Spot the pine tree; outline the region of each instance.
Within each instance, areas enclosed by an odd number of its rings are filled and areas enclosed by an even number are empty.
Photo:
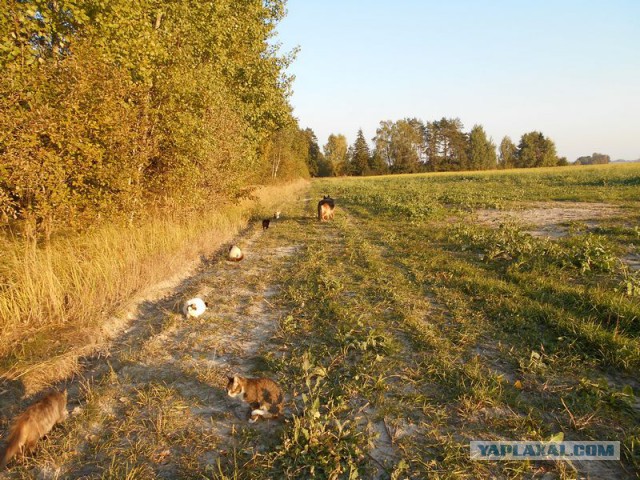
[[[369,167],[371,157],[368,145],[361,129],[359,129],[356,139],[351,149],[350,166],[350,174],[358,176],[366,175],[370,174]]]

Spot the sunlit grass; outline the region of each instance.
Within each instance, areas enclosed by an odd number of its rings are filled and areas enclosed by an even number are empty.
[[[106,225],[87,232],[54,239],[49,245],[39,246],[16,239],[0,238],[0,376],[10,379],[19,378],[27,384],[27,390],[36,389],[42,384],[67,375],[76,367],[78,357],[91,353],[117,330],[119,324],[114,318],[136,294],[140,294],[160,281],[183,275],[200,261],[202,255],[210,255],[247,225],[249,219],[263,215],[272,215],[286,198],[295,196],[306,183],[302,182],[288,186],[270,187],[258,191],[255,200],[233,205],[225,205],[223,209],[182,216],[143,219],[129,226]]]

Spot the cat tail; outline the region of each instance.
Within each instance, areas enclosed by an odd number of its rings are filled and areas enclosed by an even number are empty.
[[[7,441],[5,450],[0,461],[0,470],[4,469],[9,462],[20,450],[26,441],[26,431],[18,425],[10,434]]]

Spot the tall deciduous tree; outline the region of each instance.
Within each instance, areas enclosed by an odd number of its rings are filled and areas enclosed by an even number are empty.
[[[384,162],[388,169],[393,165],[394,159],[392,149],[394,122],[390,121],[381,121],[374,137],[375,151],[376,156]]]
[[[549,139],[539,132],[534,131],[524,134],[521,138],[516,154],[516,167],[521,168],[544,167],[556,166],[558,161],[556,151],[555,144]]]
[[[516,154],[517,148],[509,136],[505,136],[502,140],[499,147],[499,164],[500,168],[507,169],[515,167],[516,159]]]
[[[291,81],[284,71],[293,55],[281,53],[269,42],[285,12],[285,0],[223,0],[195,2],[191,0],[88,1],[68,0],[0,0],[0,131],[0,213],[43,229],[73,221],[82,224],[120,212],[132,215],[149,203],[185,208],[202,208],[210,197],[233,198],[246,190],[246,186],[272,176],[267,149],[292,139],[290,151],[304,144],[288,103]],[[290,171],[306,171],[307,153],[291,158]]]
[[[386,121],[381,122],[374,139],[376,147],[376,154],[388,164],[389,170],[393,173],[414,173],[422,170],[424,158],[423,135],[424,137],[424,125],[417,119],[403,119],[396,122]]]
[[[424,135],[424,126],[420,120],[413,118],[396,121],[393,138],[393,150],[394,162],[391,171],[395,173],[416,173],[422,170],[424,159],[423,139]]]
[[[309,173],[312,176],[318,176],[320,167],[323,161],[323,155],[318,144],[318,141],[316,136],[312,129],[306,128],[303,132],[306,138],[308,146],[308,149],[306,157],[306,161]]]
[[[341,134],[330,134],[327,143],[323,146],[325,158],[329,164],[333,176],[337,176],[346,175],[348,172],[347,157],[348,147],[346,137]]]
[[[472,129],[469,135],[468,163],[467,168],[471,170],[476,170],[495,169],[497,165],[496,147],[494,143],[488,139],[482,126],[476,124]]]
[[[275,132],[270,137],[266,143],[263,153],[267,160],[270,175],[273,180],[282,179],[286,180],[297,177],[308,177],[309,154],[311,141],[309,130],[302,130],[298,127],[297,123],[293,122]]]

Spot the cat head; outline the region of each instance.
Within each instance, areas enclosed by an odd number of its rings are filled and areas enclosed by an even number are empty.
[[[227,377],[228,381],[226,389],[229,396],[232,397],[236,397],[240,395],[244,394],[244,384],[239,376],[236,375],[232,377]]]

